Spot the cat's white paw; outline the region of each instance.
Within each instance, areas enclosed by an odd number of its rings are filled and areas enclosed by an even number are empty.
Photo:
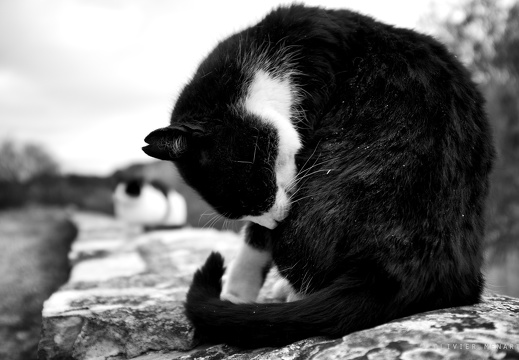
[[[223,281],[223,286],[222,291],[220,297],[222,300],[226,300],[230,301],[234,303],[250,303],[255,302],[261,286],[261,283],[258,284],[253,281],[245,281],[248,279],[246,277],[242,279],[236,277],[224,276]]]
[[[302,300],[306,296],[301,293],[295,292],[297,291],[292,291],[292,292],[288,294],[286,301],[288,302],[292,302]]]
[[[282,301],[290,302],[300,300],[304,297],[302,294],[296,292],[289,282],[284,278],[280,278],[274,283],[272,292],[273,298]]]
[[[223,286],[220,298],[226,300],[236,303],[251,303],[256,301],[260,290],[263,284],[265,267],[269,264],[271,257],[271,252],[259,250],[244,242],[237,256],[230,264],[222,279]]]
[[[236,304],[247,303],[253,302],[251,301],[247,301],[244,299],[240,298],[240,296],[231,293],[223,292],[222,292],[220,296],[221,301],[222,300],[226,300]]]

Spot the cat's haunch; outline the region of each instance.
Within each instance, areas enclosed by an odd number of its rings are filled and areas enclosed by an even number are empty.
[[[227,281],[222,287],[223,259],[214,253],[195,277],[186,299],[186,313],[201,339],[247,347],[276,346],[317,335],[337,337],[414,313],[478,302],[484,283],[481,271],[485,205],[494,153],[488,122],[484,110],[484,101],[463,66],[436,40],[411,30],[396,28],[347,10],[331,10],[295,5],[276,9],[257,24],[225,39],[208,55],[179,96],[172,113],[170,125],[149,134],[144,151],[151,156],[175,162],[183,178],[216,210],[228,218],[249,220],[244,230],[245,243],[226,273]],[[274,264],[301,301],[263,304],[254,303],[267,269]]]

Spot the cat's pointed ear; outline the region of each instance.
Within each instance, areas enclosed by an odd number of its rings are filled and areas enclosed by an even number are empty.
[[[167,127],[158,129],[150,133],[144,140],[148,145],[143,147],[142,150],[149,156],[162,160],[169,160],[173,161],[179,159],[187,150],[188,143],[186,131],[171,127]]]

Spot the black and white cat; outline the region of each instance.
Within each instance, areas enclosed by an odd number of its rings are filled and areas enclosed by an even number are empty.
[[[180,228],[186,225],[187,217],[187,207],[185,199],[181,194],[159,181],[155,180],[147,180],[142,177],[136,176],[127,176],[118,180],[112,195],[115,217],[126,223],[141,226],[146,230],[171,229]]]
[[[275,9],[259,23],[224,40],[208,55],[178,98],[168,127],[156,130],[146,137],[145,153],[160,159],[174,161],[185,180],[224,217],[249,220],[245,230],[245,243],[222,291],[223,259],[214,253],[195,275],[186,300],[186,312],[201,339],[246,347],[277,346],[315,335],[337,337],[418,312],[479,302],[483,285],[481,244],[484,232],[484,206],[494,153],[483,100],[463,66],[434,39],[410,30],[395,28],[348,10],[327,10],[296,5]],[[301,300],[283,303],[254,303],[266,271],[273,262]]]

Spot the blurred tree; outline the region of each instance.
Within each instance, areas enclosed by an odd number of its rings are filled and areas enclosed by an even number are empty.
[[[517,249],[519,242],[519,66],[519,1],[505,2],[494,0],[466,0],[443,19],[432,13],[424,24],[454,52],[474,75],[474,79],[480,86],[487,100],[487,110],[493,129],[498,156],[492,178],[492,186],[489,198],[489,214],[487,244],[492,254],[499,256],[513,248]]]
[[[0,146],[0,181],[8,182],[23,183],[38,176],[45,175],[52,175],[58,173],[58,165],[54,159],[46,152],[44,148],[38,145],[32,144],[19,145],[10,140],[5,140]]]
[[[456,54],[472,73],[476,82],[485,83],[499,77],[502,69],[496,68],[497,51],[504,51],[497,44],[502,42],[508,27],[509,16],[514,16],[512,10],[514,6],[508,7],[498,0],[464,0],[449,12],[446,18],[434,12],[423,20],[423,26],[429,29]],[[506,48],[508,44],[503,44]]]
[[[501,36],[495,40],[495,47],[496,51],[494,59],[494,65],[500,69],[507,72],[516,80],[519,78],[519,2],[517,2],[509,9],[504,30]]]

